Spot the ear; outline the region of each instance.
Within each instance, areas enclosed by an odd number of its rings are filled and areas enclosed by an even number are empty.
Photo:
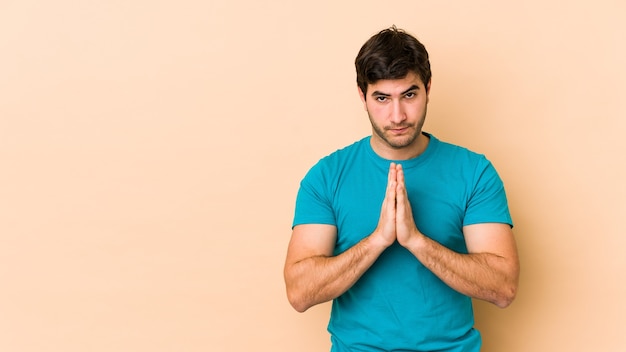
[[[357,86],[358,92],[361,100],[363,104],[365,110],[367,111],[366,98],[365,94],[357,84]]]
[[[429,100],[429,96],[431,85],[432,80],[433,79],[429,80],[428,85],[427,83],[425,90],[426,88],[427,102],[428,104]]]

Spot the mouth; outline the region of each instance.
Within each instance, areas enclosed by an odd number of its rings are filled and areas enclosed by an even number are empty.
[[[406,126],[402,127],[390,128],[388,129],[391,133],[396,134],[402,134],[409,130],[409,126]]]

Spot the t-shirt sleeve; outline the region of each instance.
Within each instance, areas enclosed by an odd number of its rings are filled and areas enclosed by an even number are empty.
[[[481,161],[478,165],[474,177],[474,185],[468,201],[465,215],[463,225],[468,225],[482,223],[503,223],[508,224],[513,228],[513,224],[509,209],[506,195],[503,183],[497,172],[491,163],[486,158],[482,157]]]
[[[335,217],[330,196],[328,181],[328,177],[324,175],[323,168],[319,163],[312,167],[301,182],[297,195],[294,218],[292,227],[303,224],[323,224],[336,225]]]

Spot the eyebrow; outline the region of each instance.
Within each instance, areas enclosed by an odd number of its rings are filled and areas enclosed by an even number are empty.
[[[392,95],[378,91],[373,91],[375,92],[372,92],[371,96],[376,97],[381,96],[388,97]],[[415,85],[410,86],[408,89],[404,91],[399,95],[403,95],[408,93],[414,90],[419,90],[419,86]]]

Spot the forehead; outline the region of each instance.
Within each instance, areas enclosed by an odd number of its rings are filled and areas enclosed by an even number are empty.
[[[390,95],[397,94],[401,94],[405,92],[412,87],[418,90],[424,90],[424,85],[420,78],[417,74],[413,72],[409,72],[405,77],[398,79],[382,79],[377,82],[368,84],[368,91],[370,95],[377,94],[381,94],[379,93]]]

